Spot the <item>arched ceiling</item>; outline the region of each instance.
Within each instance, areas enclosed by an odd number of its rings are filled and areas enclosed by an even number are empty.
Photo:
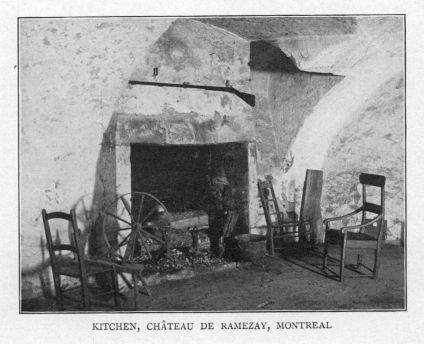
[[[198,18],[196,20],[224,29],[233,33],[250,41],[263,40],[276,40],[280,38],[284,38],[304,36],[317,36],[336,35],[353,34],[356,30],[356,18],[347,16],[323,16],[319,17],[315,16],[299,17],[277,17],[269,16],[265,17],[245,16],[243,17],[222,17]]]

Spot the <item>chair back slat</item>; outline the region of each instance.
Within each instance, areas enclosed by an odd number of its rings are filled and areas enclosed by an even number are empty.
[[[261,202],[266,219],[268,224],[273,224],[272,217],[277,215],[277,221],[281,223],[284,219],[284,214],[280,211],[273,187],[272,182],[267,180],[266,181],[258,180],[258,186]]]
[[[363,210],[367,212],[371,212],[377,214],[381,214],[383,211],[383,209],[381,205],[377,205],[372,203],[364,202],[363,206]]]
[[[365,173],[360,173],[359,180],[362,185],[363,198],[362,213],[362,219],[361,223],[365,223],[368,222],[367,217],[367,213],[373,213],[377,215],[382,215],[382,217],[373,227],[377,234],[377,238],[380,238],[383,234],[383,227],[385,211],[385,187],[386,177],[382,175],[371,174]],[[367,199],[367,186],[379,187],[380,191],[380,204],[371,203]],[[365,233],[370,229],[365,227],[360,230],[361,233]]]
[[[72,220],[71,215],[67,213],[61,212],[54,212],[48,213],[46,212],[45,216],[47,220],[58,219],[62,219],[71,222]]]
[[[384,187],[386,179],[385,176],[373,174],[363,173],[361,173],[359,177],[360,183],[362,184],[374,186],[379,187]]]
[[[69,251],[78,254],[78,250],[76,246],[69,245],[67,244],[61,244],[57,245],[53,245],[52,248],[53,251]]]

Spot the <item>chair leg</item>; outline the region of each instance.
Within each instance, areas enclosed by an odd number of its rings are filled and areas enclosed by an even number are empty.
[[[83,309],[86,310],[90,310],[90,303],[89,296],[88,281],[84,278],[82,278],[80,279],[81,283],[81,287],[83,302]]]
[[[146,281],[143,277],[140,271],[139,276],[139,278],[142,284],[144,289],[148,296],[152,296],[151,290],[150,289],[148,286]]]
[[[324,245],[323,260],[323,264],[322,268],[324,271],[327,267],[328,251],[328,242],[326,241],[325,240]]]
[[[134,307],[136,311],[138,308],[138,298],[139,294],[138,285],[138,277],[137,273],[133,273],[132,275],[133,283],[133,287],[134,303]]]
[[[63,297],[61,289],[61,283],[60,276],[56,276],[52,279],[54,280],[54,285],[55,289],[57,306],[59,311],[63,311],[64,310]]]
[[[344,278],[344,274],[345,260],[345,241],[343,241],[341,245],[341,249],[340,266],[340,282],[343,282]]]
[[[373,278],[376,279],[378,278],[378,274],[380,262],[380,254],[381,248],[379,244],[377,248],[375,251],[375,258],[374,265]]]
[[[268,245],[269,253],[272,257],[274,254],[274,230],[271,226],[268,231]]]
[[[358,269],[362,264],[362,255],[360,254],[357,255],[357,260],[356,269]]]
[[[117,278],[117,274],[115,270],[115,268],[111,273],[113,282],[114,294],[114,302],[116,307],[120,307],[119,294],[119,287]]]

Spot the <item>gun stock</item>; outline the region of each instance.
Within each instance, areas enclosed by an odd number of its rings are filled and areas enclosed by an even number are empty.
[[[231,91],[229,91],[235,94],[249,105],[253,107],[255,106],[255,96],[252,94],[241,92],[231,87],[230,86]]]

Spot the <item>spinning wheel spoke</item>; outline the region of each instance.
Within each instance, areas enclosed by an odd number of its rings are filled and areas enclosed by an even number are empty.
[[[127,245],[125,249],[124,258],[124,260],[128,260],[132,258],[133,258],[134,247],[136,240],[137,233],[136,231],[132,231],[128,237],[129,237],[129,239]]]
[[[109,251],[109,256],[119,261],[130,263],[136,261],[141,263],[154,257],[158,257],[166,251],[167,247],[167,237],[165,232],[168,228],[169,224],[169,215],[164,204],[152,195],[142,192],[135,192],[135,193],[120,195],[105,209],[103,221],[103,236]],[[142,226],[146,221],[150,221],[148,226]]]
[[[113,256],[117,258],[119,258],[119,260],[122,260],[123,262],[124,258],[123,256],[119,254],[115,251],[115,252],[112,253]]]
[[[125,247],[126,243],[122,242],[118,244],[113,246],[111,249],[111,255],[117,256],[118,257],[123,260],[124,258],[121,251],[122,251],[123,247]]]
[[[155,205],[144,218],[143,218],[141,222],[138,222],[142,224],[152,215],[153,215],[153,214],[157,209]]]
[[[132,224],[125,220],[121,218],[116,215],[113,214],[109,212],[106,212],[106,214],[112,217],[125,223],[131,226]]]
[[[122,245],[126,244],[127,241],[130,237],[132,232],[129,234],[124,238],[124,237],[120,235],[120,236],[123,240],[116,245],[117,248],[121,247]]]
[[[143,206],[144,201],[144,197],[145,197],[143,193],[141,196],[141,199],[140,204],[137,216],[137,223],[140,223],[140,218]]]
[[[162,244],[165,244],[165,240],[164,242],[162,239],[155,235],[143,229],[140,229],[140,233],[141,232],[147,236],[157,241]]]
[[[121,232],[122,231],[128,230],[132,230],[134,228],[130,227],[125,227],[127,228],[120,228],[117,230]]]
[[[132,222],[135,223],[135,219],[134,221],[131,211],[131,208],[129,204],[128,205],[128,201],[123,197],[125,196],[121,196],[120,198],[131,219]]]
[[[143,237],[140,232],[137,232],[138,239],[139,239],[147,253],[150,259],[151,257],[152,259],[152,256],[148,247],[148,246],[145,241]]]

